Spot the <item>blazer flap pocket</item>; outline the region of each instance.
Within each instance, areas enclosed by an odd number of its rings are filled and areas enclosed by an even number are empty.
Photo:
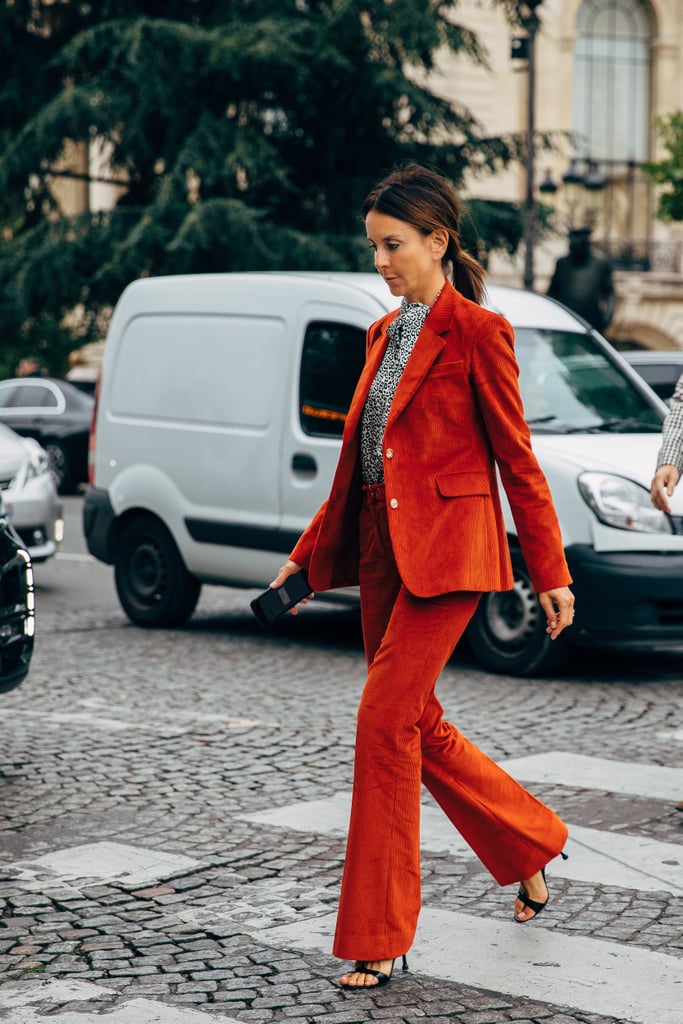
[[[435,363],[429,372],[428,379],[434,379],[442,377],[449,377],[463,375],[465,371],[465,361],[462,359],[455,361],[443,361]]]
[[[447,497],[490,495],[490,484],[488,476],[483,472],[470,471],[464,472],[444,474],[437,477],[436,482],[440,496]]]

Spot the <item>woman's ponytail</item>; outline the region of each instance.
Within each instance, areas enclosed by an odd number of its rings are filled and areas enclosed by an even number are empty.
[[[477,304],[481,304],[485,291],[485,270],[476,259],[451,240],[445,258],[450,265],[451,272],[449,276],[458,292]]]

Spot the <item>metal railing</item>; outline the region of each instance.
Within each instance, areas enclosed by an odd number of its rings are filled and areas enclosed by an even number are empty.
[[[683,243],[677,242],[650,241],[641,239],[615,240],[595,239],[594,248],[610,260],[615,270],[638,272],[647,272],[652,271],[679,274],[683,272]]]

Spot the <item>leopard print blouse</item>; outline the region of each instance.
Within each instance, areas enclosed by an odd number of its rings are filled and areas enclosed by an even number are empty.
[[[404,298],[398,316],[388,327],[389,343],[379,368],[368,393],[362,416],[360,446],[362,478],[364,484],[369,485],[383,482],[384,477],[382,452],[384,433],[392,401],[402,373],[431,307],[420,303],[408,303]]]

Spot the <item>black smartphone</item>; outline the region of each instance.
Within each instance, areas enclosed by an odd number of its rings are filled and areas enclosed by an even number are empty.
[[[269,588],[256,598],[250,602],[250,606],[261,626],[267,627],[296,604],[311,593],[311,589],[304,571],[300,570],[287,578],[284,584],[276,588]]]

